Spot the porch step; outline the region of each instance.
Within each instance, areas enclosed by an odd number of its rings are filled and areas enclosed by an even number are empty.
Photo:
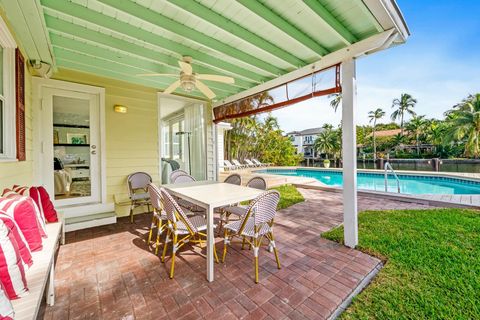
[[[116,223],[117,219],[117,216],[115,212],[107,212],[105,213],[99,213],[83,216],[68,218],[65,219],[65,231],[67,232],[84,229],[88,228]]]

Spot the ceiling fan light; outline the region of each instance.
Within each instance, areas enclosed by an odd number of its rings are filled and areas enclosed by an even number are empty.
[[[191,80],[185,80],[181,82],[181,86],[184,91],[189,92],[193,91],[195,87],[195,82]]]

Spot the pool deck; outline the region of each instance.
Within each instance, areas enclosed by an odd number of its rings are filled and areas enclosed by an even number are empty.
[[[480,209],[480,195],[452,195],[448,194],[440,195],[433,194],[411,195],[390,193],[368,190],[358,190],[359,194],[367,195],[371,196],[421,204],[438,207],[454,207]],[[293,184],[303,188],[320,190],[334,192],[342,192],[342,188],[328,186],[315,179],[311,178],[260,173],[254,172],[263,169],[318,169],[336,171],[340,169],[331,168],[293,167],[270,167],[266,168],[250,168],[220,173],[221,180],[225,179],[229,174],[234,172],[241,174],[243,183],[246,183],[252,176],[261,176],[265,178],[269,187],[279,186],[285,184]],[[399,173],[409,175],[427,175],[457,178],[480,181],[480,173],[465,173],[443,172],[419,171],[403,171],[396,171]],[[375,173],[379,173],[383,174],[384,170],[364,169],[358,169],[358,172]]]

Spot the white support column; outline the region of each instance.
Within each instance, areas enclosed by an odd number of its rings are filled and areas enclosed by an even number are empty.
[[[343,168],[343,191],[344,233],[345,245],[349,247],[354,248],[358,243],[357,181],[357,177],[356,141],[356,119],[355,115],[356,109],[356,82],[355,59],[350,59],[343,62],[341,66],[342,74],[342,134]]]
[[[224,170],[224,135],[225,131],[232,129],[232,127],[229,123],[223,122],[219,122],[221,123],[216,124],[216,144],[217,156],[218,172],[223,172]],[[217,178],[218,180],[218,175]]]

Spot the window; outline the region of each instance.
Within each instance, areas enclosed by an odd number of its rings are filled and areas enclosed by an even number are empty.
[[[0,159],[5,160],[15,160],[16,154],[16,150],[15,146],[16,142],[15,123],[15,110],[16,106],[15,101],[15,50],[16,46],[15,42],[2,18],[0,16]]]

